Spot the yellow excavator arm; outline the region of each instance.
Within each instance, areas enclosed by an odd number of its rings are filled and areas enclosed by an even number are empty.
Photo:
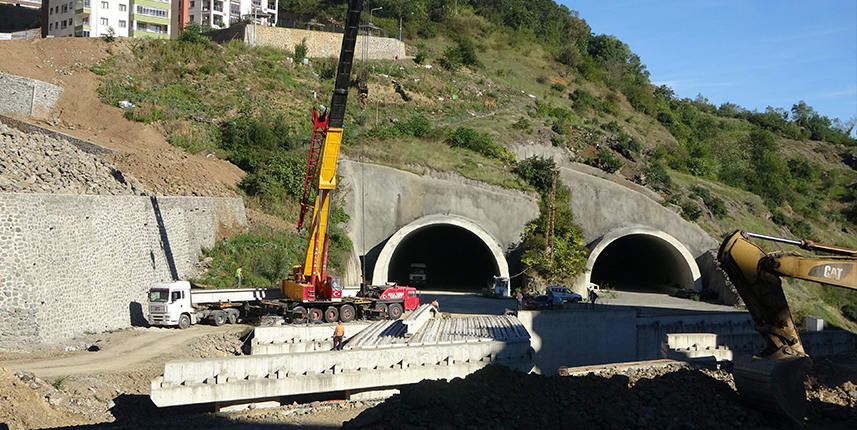
[[[857,251],[803,240],[792,240],[736,230],[724,240],[718,252],[718,259],[744,302],[755,323],[755,329],[767,340],[765,349],[752,358],[736,360],[733,370],[736,386],[742,397],[753,406],[801,421],[806,411],[806,396],[803,384],[811,362],[802,344],[782,288],[780,276],[784,276],[838,286],[857,290]],[[837,257],[808,257],[792,252],[779,252],[767,253],[749,239],[754,238],[790,244],[811,251],[822,251],[840,255]]]

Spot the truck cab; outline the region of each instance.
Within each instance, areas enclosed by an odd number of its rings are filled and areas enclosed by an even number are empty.
[[[425,286],[427,282],[427,267],[425,263],[411,263],[410,267],[408,284],[411,286]]]
[[[150,288],[148,298],[148,308],[149,312],[148,321],[150,325],[165,326],[178,326],[181,328],[186,328],[193,322],[191,318],[194,312],[191,302],[190,282],[186,281],[174,281],[176,282],[157,283]]]

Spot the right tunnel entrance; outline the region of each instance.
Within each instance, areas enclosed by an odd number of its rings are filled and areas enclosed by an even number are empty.
[[[671,294],[678,288],[695,288],[695,282],[699,277],[695,261],[691,257],[680,243],[670,243],[676,240],[663,233],[658,234],[644,233],[633,233],[623,235],[611,240],[606,240],[606,245],[597,245],[590,256],[591,272],[589,281],[599,285],[625,291],[650,292]]]

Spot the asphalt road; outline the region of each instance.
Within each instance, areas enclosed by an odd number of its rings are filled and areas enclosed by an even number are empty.
[[[628,306],[640,308],[642,313],[652,315],[664,315],[703,311],[710,312],[733,312],[738,310],[730,306],[721,305],[678,298],[663,294],[619,291],[611,292],[600,292],[596,308],[605,310],[617,306]],[[470,293],[439,291],[420,291],[420,303],[428,303],[437,299],[441,312],[453,314],[503,314],[506,309],[516,309],[516,303],[514,298],[487,298],[475,293]],[[576,307],[584,307],[589,305],[586,301],[576,304],[565,304],[564,310],[572,310]]]

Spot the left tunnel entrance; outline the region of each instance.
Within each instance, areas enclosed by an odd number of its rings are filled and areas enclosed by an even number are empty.
[[[500,276],[500,270],[491,251],[482,239],[465,228],[449,224],[430,224],[408,234],[396,247],[390,259],[387,279],[403,285],[410,285],[422,289],[461,291],[478,291],[482,288],[493,284],[493,276]],[[425,283],[411,282],[410,274],[422,270],[425,275]]]

